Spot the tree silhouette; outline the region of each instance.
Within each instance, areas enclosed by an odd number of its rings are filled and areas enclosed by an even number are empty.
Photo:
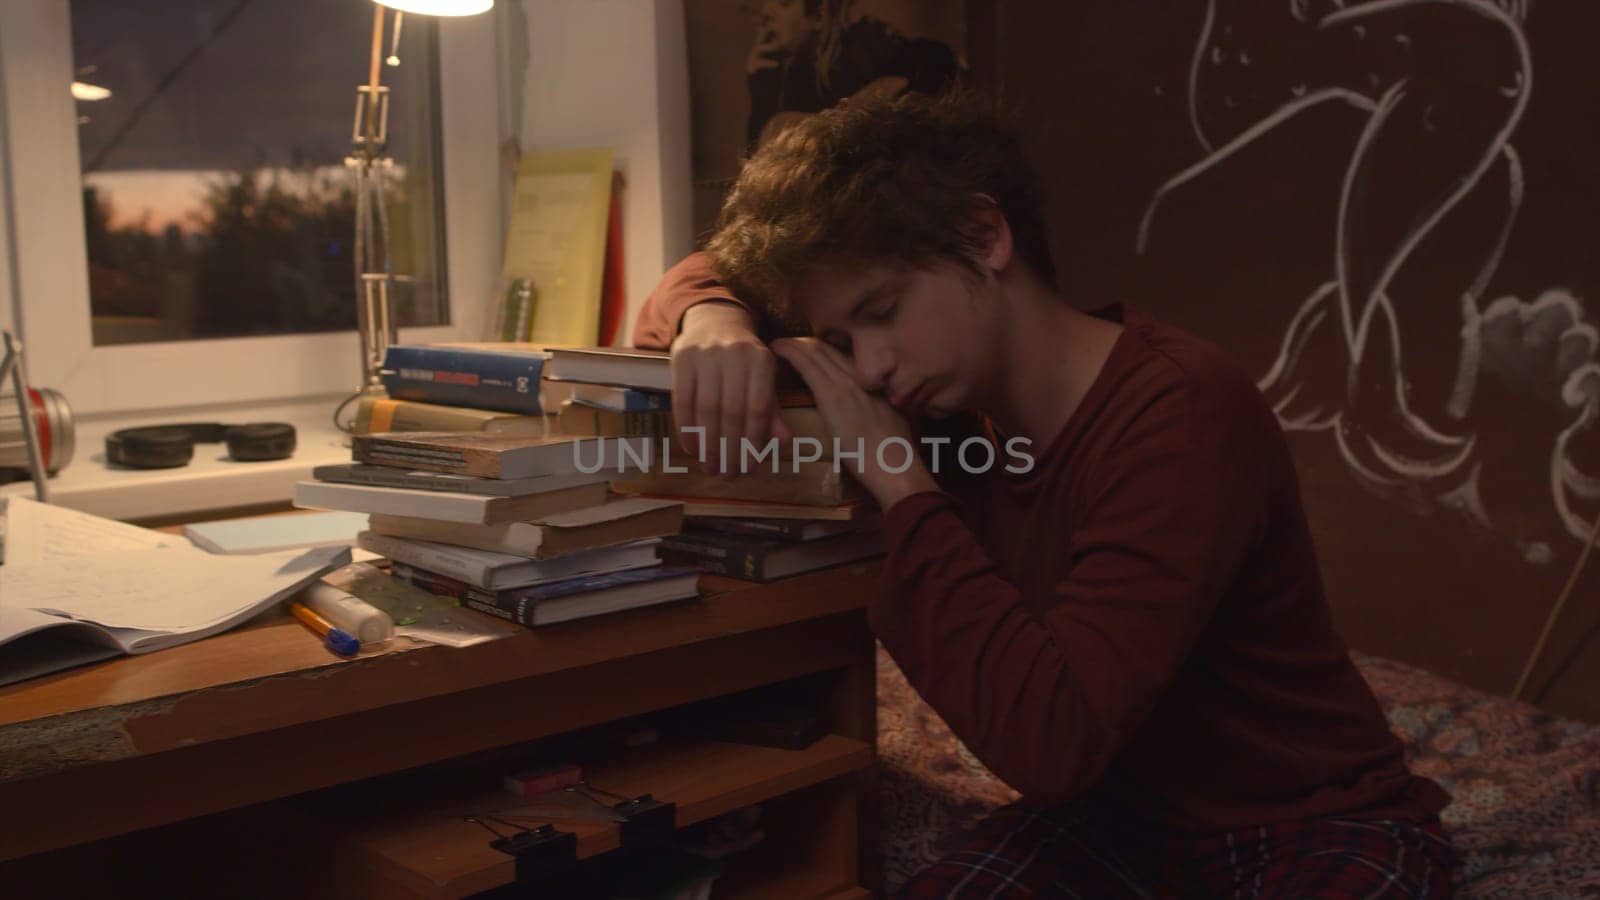
[[[355,276],[352,248],[356,203],[350,183],[338,174],[302,163],[291,168],[267,167],[247,168],[211,178],[197,207],[182,223],[154,229],[147,214],[138,222],[119,225],[112,200],[90,184],[83,188],[83,207],[97,343],[349,330],[355,328]],[[397,275],[413,272],[406,183],[396,178],[386,192],[393,225]],[[394,293],[401,321],[411,320],[412,293],[401,283]]]

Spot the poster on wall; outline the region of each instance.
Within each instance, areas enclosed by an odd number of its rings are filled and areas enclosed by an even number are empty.
[[[845,99],[910,90],[933,94],[953,83],[966,65],[966,0],[687,0],[685,6],[691,90],[695,230],[699,242],[709,233],[724,194],[749,152],[791,123]]]

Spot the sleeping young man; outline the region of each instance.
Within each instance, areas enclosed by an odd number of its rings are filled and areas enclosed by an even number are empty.
[[[841,460],[885,510],[885,584],[868,611],[872,627],[910,682],[982,761],[1025,798],[987,819],[951,854],[906,885],[905,896],[1449,897],[1452,852],[1437,819],[1448,795],[1406,769],[1402,748],[1332,625],[1286,439],[1250,378],[1213,345],[1119,305],[1084,313],[1051,260],[1035,180],[1010,126],[979,96],[907,97],[836,106],[788,129],[746,162],[707,248],[671,270],[641,313],[635,343],[672,349],[673,406],[689,447],[756,446],[789,436],[775,412],[774,376],[780,358],[802,375],[843,450],[866,452]]]

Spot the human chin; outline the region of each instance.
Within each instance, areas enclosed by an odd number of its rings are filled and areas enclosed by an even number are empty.
[[[967,404],[958,386],[946,384],[932,392],[923,403],[919,414],[921,418],[936,420],[947,419],[966,408]]]

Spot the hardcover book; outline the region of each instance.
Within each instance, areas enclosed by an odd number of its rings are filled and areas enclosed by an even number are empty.
[[[368,529],[382,535],[460,546],[535,559],[549,559],[580,551],[679,533],[682,523],[682,504],[672,501],[635,498],[625,498],[532,521],[485,525],[476,525],[405,516],[373,515]]]
[[[401,399],[365,396],[359,401],[354,433],[361,434],[396,432],[482,432],[493,434],[545,434],[549,428],[548,418],[542,415],[533,415]]]
[[[499,479],[426,471],[410,471],[400,468],[359,463],[343,463],[318,466],[312,470],[313,477],[319,481],[348,484],[367,485],[500,497],[514,497],[606,482],[610,476],[606,473],[536,476],[518,479]]]
[[[301,508],[340,510],[361,513],[419,517],[462,523],[488,525],[532,520],[603,503],[608,493],[605,483],[595,483],[512,497],[501,497],[459,493],[313,481],[302,481],[295,484],[294,505]]]
[[[606,347],[551,347],[551,364],[545,378],[563,382],[581,382],[665,393],[671,392],[670,355],[667,351]],[[815,406],[815,399],[789,364],[780,361],[776,378],[777,398],[780,406]]]
[[[657,564],[659,539],[644,540],[618,546],[584,551],[548,560],[533,560],[523,557],[424,541],[397,538],[366,531],[358,535],[358,546],[391,560],[448,576],[478,588],[493,590],[520,587],[587,574],[599,574]]]
[[[376,465],[505,479],[580,473],[580,460],[585,467],[598,465],[614,474],[649,451],[643,438],[554,436],[549,437],[425,432],[421,433],[395,433],[354,436],[352,449],[354,460]],[[633,453],[623,453],[625,442]]]
[[[554,380],[583,382],[671,393],[670,354],[666,351],[629,348],[585,347],[581,348],[558,348],[551,351],[551,371],[548,376]]]
[[[607,409],[581,402],[562,405],[557,416],[556,431],[565,435],[647,437],[656,439],[669,438],[674,440],[674,454],[688,455],[678,442],[676,422],[670,409],[629,411]],[[832,459],[833,437],[816,407],[784,407],[779,414],[796,439],[811,438],[821,446],[821,459]],[[779,441],[779,459],[793,458],[794,444]]]
[[[877,516],[870,516],[862,521],[840,521],[772,518],[740,518],[705,516],[685,517],[684,526],[685,531],[745,536],[749,538],[795,542],[804,542],[865,529],[873,524]]]
[[[875,531],[840,535],[801,543],[752,539],[739,536],[689,533],[663,539],[661,546],[663,560],[670,564],[701,566],[705,571],[746,580],[765,582],[877,555],[883,552],[881,535]]]
[[[654,565],[605,574],[579,576],[518,589],[486,591],[436,573],[405,564],[396,564],[392,571],[395,576],[432,593],[456,598],[470,608],[530,627],[556,623],[698,596],[699,568]]]
[[[727,479],[695,469],[679,472],[655,470],[615,480],[614,488],[618,493],[770,502],[809,506],[836,506],[865,496],[864,490],[841,469],[836,470],[833,462],[826,460],[801,463],[784,462],[772,473],[770,461]],[[685,465],[690,461],[684,460],[674,465]]]
[[[670,394],[668,393],[607,385],[573,382],[571,386],[572,399],[576,402],[601,409],[623,412],[634,412],[670,409]]]
[[[529,350],[487,350],[417,345],[393,345],[386,350],[381,377],[391,398],[537,415],[542,414],[539,397],[540,380],[548,354]]]

